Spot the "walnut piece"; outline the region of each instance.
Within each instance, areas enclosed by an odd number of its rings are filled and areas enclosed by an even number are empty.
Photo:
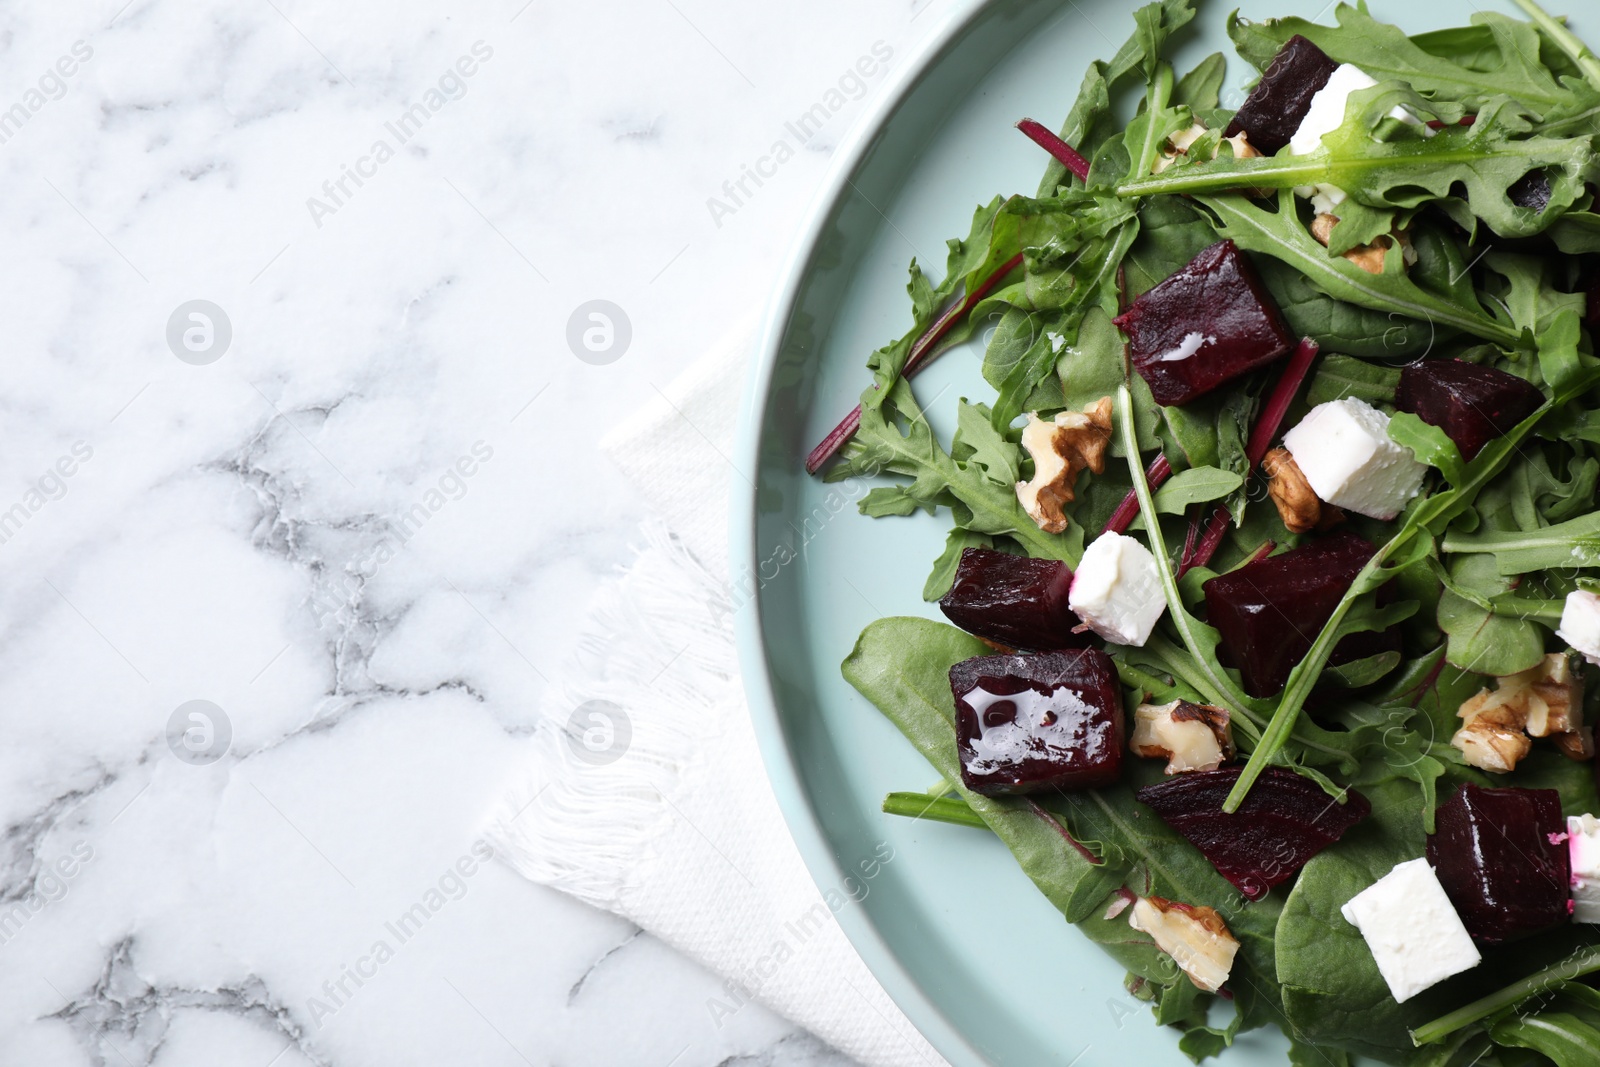
[[[1471,765],[1501,773],[1511,770],[1531,749],[1530,737],[1551,737],[1563,753],[1578,761],[1594,757],[1593,733],[1582,723],[1583,681],[1565,654],[1551,653],[1527,671],[1498,679],[1493,690],[1485,688],[1463,703],[1457,713],[1464,723],[1451,740]]]
[[[1112,399],[1108,396],[1086,406],[1082,412],[1064,411],[1048,422],[1030,412],[1020,441],[1034,461],[1034,476],[1030,481],[1017,483],[1016,490],[1019,501],[1038,526],[1047,532],[1060,534],[1069,524],[1062,507],[1075,499],[1074,483],[1080,471],[1086,468],[1097,474],[1104,472],[1105,456],[1111,433]]]
[[[1208,131],[1203,124],[1196,122],[1186,129],[1170,135],[1163,144],[1153,166],[1153,173],[1159,174],[1175,164],[1179,156],[1186,156],[1191,145]]]
[[[1461,727],[1452,738],[1451,744],[1461,751],[1466,764],[1495,773],[1509,773],[1531,749],[1532,741],[1521,729],[1497,724],[1485,718],[1478,718]]]
[[[1163,705],[1140,704],[1136,709],[1130,747],[1139,756],[1168,759],[1165,774],[1213,770],[1234,756],[1234,748],[1229,715],[1226,709],[1179,700]]]
[[[1195,986],[1206,992],[1215,992],[1227,981],[1239,946],[1216,910],[1207,906],[1195,906],[1151,896],[1139,899],[1133,906],[1128,923],[1133,929],[1149,934],[1159,949],[1170,955]]]
[[[1286,528],[1293,533],[1304,533],[1317,528],[1323,519],[1324,504],[1316,495],[1288,449],[1274,448],[1262,458],[1262,469],[1269,479],[1268,491]]]
[[[1417,255],[1407,232],[1402,230],[1395,233],[1378,237],[1374,242],[1357,246],[1343,253],[1343,257],[1370,274],[1383,274],[1387,251],[1396,244],[1400,246],[1404,265],[1409,266],[1416,262]],[[1314,218],[1310,227],[1311,234],[1324,246],[1329,245],[1333,228],[1341,220],[1336,216],[1322,212]]]

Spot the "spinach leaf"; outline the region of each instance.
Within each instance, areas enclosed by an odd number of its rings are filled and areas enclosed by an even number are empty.
[[[993,651],[977,639],[949,625],[919,618],[886,618],[868,626],[841,667],[845,678],[894,722],[935,769],[1017,856],[1020,864],[1044,894],[1070,921],[1081,922],[1104,908],[1105,899],[1120,885],[1127,866],[1114,858],[1095,855],[1039,804],[1026,798],[987,798],[962,787],[953,726],[954,709],[948,670],[957,662]]]
[[[1418,789],[1410,782],[1391,780],[1362,788],[1373,809],[1369,817],[1344,835],[1338,846],[1319,853],[1303,867],[1285,903],[1277,928],[1277,975],[1283,990],[1285,1011],[1294,1032],[1303,1040],[1331,1045],[1364,1055],[1393,1060],[1397,1050],[1411,1047],[1409,1028],[1437,1012],[1437,999],[1422,998],[1429,1007],[1395,1004],[1358,929],[1344,919],[1339,910],[1346,902],[1400,863],[1424,854],[1424,836],[1415,812],[1419,802]]]

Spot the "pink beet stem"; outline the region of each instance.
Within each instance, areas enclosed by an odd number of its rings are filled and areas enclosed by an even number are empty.
[[[1254,471],[1277,436],[1283,420],[1300,389],[1318,351],[1318,344],[1310,338],[1304,338],[1292,355],[1250,434],[1246,449],[1250,472]],[[1180,566],[1179,576],[1194,566],[1205,566],[1219,548],[1230,524],[1230,515],[1226,507],[1218,505],[1193,557]]]
[[[969,293],[951,305],[913,345],[902,371],[902,376],[909,378],[927,361],[928,354],[950,329],[1008,274],[1022,263],[1024,254],[1018,253],[1000,267]],[[814,474],[835,455],[859,428],[861,409],[859,403],[812,451],[805,462],[808,474]]]
[[[1246,452],[1251,472],[1259,465],[1279,431],[1282,422],[1299,391],[1319,349],[1318,343],[1309,338],[1304,338],[1291,356],[1248,440]]]
[[[1026,118],[1016,124],[1018,129],[1050,154],[1081,180],[1087,183],[1089,174],[1089,163],[1075,149],[1046,127],[1034,120]]]
[[[1131,489],[1108,521],[1103,532],[1125,533],[1128,527],[1139,512],[1139,505],[1136,492]],[[1172,469],[1164,454],[1160,454],[1151,462],[1146,471],[1146,479],[1152,491],[1159,487],[1172,473]]]

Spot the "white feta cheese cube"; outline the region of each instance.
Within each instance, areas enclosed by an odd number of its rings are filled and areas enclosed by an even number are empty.
[[[1420,490],[1427,469],[1411,452],[1388,436],[1389,416],[1355,397],[1320,404],[1284,436],[1284,444],[1317,496],[1328,503],[1370,517],[1384,520],[1393,519]]]
[[[1355,65],[1342,64],[1334,70],[1325,86],[1314,95],[1306,115],[1290,140],[1289,151],[1293,156],[1315,153],[1321,146],[1323,136],[1338,129],[1343,124],[1350,94],[1374,86],[1379,83]],[[1313,186],[1297,187],[1296,193],[1303,197],[1311,197],[1314,210],[1319,214],[1337,214],[1336,207],[1347,198],[1345,192],[1336,186],[1324,183]],[[1434,132],[1408,111],[1397,106],[1389,112],[1391,117],[1409,124],[1422,126],[1427,136]]]
[[[1143,646],[1166,607],[1157,564],[1151,552],[1135,538],[1107,531],[1088,546],[1074,575],[1068,598],[1069,607],[1096,633],[1108,641],[1124,645]]]
[[[1600,820],[1589,814],[1567,817],[1568,845],[1571,864],[1572,897],[1573,903],[1572,920],[1583,923],[1600,923]]]
[[[1396,865],[1390,872],[1346,903],[1341,910],[1345,919],[1359,929],[1395,1001],[1402,1002],[1445,979],[1476,966],[1482,958],[1426,858],[1421,858]]]
[[[1600,664],[1600,595],[1584,590],[1575,590],[1567,595],[1556,636],[1582,655],[1590,664]]]

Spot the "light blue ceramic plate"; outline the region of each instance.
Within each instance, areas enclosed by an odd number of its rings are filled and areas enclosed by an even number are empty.
[[[919,594],[947,531],[946,516],[872,520],[855,513],[859,487],[827,485],[803,473],[806,452],[851,408],[866,384],[865,356],[909,327],[905,266],[913,256],[934,274],[943,269],[946,238],[965,233],[973,208],[995,194],[1033,193],[1048,159],[1012,127],[1025,115],[1058,127],[1090,60],[1109,57],[1131,31],[1134,0],[999,0],[958,10],[917,56],[906,58],[876,110],[840,149],[770,309],[744,406],[736,463],[732,539],[744,673],[753,715],[776,793],[814,878],[835,903],[844,929],[891,996],[951,1063],[1059,1067],[1128,1063],[1151,1067],[1186,1064],[1171,1030],[1160,1030],[1121,989],[1122,971],[1064,921],[1026,879],[1003,846],[983,832],[884,816],[879,807],[887,791],[925,789],[937,776],[889,722],[842,680],[838,666],[865,625],[883,615],[939,615]],[[978,371],[979,342],[944,356],[916,379],[916,390],[946,441],[958,397],[992,398]],[[1371,0],[1374,13],[1413,32],[1465,23],[1475,7],[1450,0]],[[1223,27],[1231,3],[1205,1],[1173,57],[1180,72],[1214,50],[1234,56]],[[1300,15],[1331,20],[1330,0],[1241,0],[1246,16]],[[1242,1067],[1283,1064],[1283,1041],[1251,1034],[1222,1062]],[[1248,71],[1233,57],[1228,88],[1239,89]],[[1483,0],[1482,9],[1515,10]]]

